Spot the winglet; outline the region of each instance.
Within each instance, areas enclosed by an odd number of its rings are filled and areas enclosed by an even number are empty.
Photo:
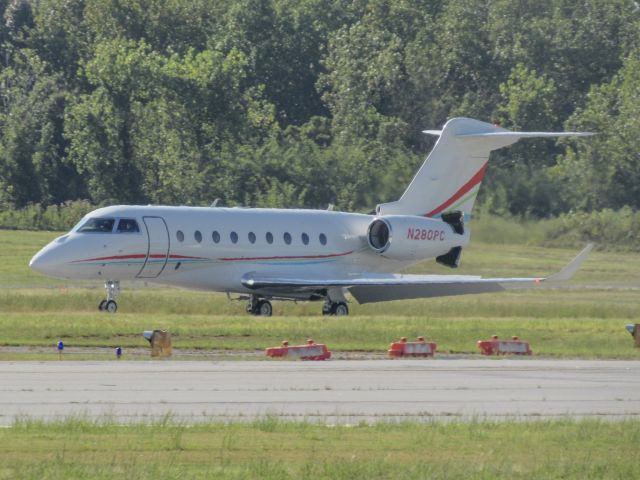
[[[552,282],[569,280],[578,271],[582,264],[589,254],[594,247],[594,243],[588,243],[584,249],[570,262],[558,272],[547,277],[542,280]]]

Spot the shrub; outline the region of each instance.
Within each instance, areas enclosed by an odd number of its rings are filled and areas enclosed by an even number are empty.
[[[629,207],[624,207],[618,210],[607,209],[591,212],[572,212],[562,215],[553,221],[555,227],[548,230],[545,244],[556,246],[570,246],[574,247],[583,244],[587,241],[596,242],[600,248],[621,250],[640,251],[640,212],[636,211]]]
[[[9,229],[38,230],[44,230],[65,231],[71,228],[85,215],[96,207],[92,205],[86,200],[75,200],[66,202],[60,205],[52,205],[45,207],[38,204],[31,204],[24,208],[16,210],[10,209],[0,211],[0,228]]]

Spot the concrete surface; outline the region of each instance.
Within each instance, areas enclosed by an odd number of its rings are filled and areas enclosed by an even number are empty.
[[[18,416],[49,420],[72,416],[105,417],[121,422],[154,420],[169,415],[177,421],[187,422],[240,420],[273,415],[288,419],[301,419],[348,423],[393,419],[429,420],[436,419],[527,419],[594,416],[608,418],[640,417],[640,362],[618,361],[540,360],[519,359],[378,360],[310,362],[275,361],[246,362],[140,361],[81,362],[77,361],[41,362],[0,362],[0,424],[10,425]]]

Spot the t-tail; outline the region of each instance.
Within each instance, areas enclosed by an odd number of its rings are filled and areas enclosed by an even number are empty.
[[[593,133],[569,132],[513,132],[495,125],[467,118],[455,118],[448,121],[441,131],[427,129],[424,133],[438,135],[439,139],[401,198],[397,201],[378,205],[376,210],[378,215],[416,215],[428,217],[442,217],[447,222],[447,214],[454,212],[460,217],[469,218],[487,167],[490,151],[511,145],[522,138],[541,137],[587,136]]]

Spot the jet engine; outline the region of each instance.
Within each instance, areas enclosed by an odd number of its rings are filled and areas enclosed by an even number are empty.
[[[438,262],[451,267],[456,267],[460,256],[461,248],[469,242],[469,236],[462,224],[462,214],[458,212],[443,215],[442,219],[438,219],[414,216],[392,215],[378,217],[371,222],[367,231],[368,244],[373,251],[387,258],[403,261],[419,260],[435,257]]]

